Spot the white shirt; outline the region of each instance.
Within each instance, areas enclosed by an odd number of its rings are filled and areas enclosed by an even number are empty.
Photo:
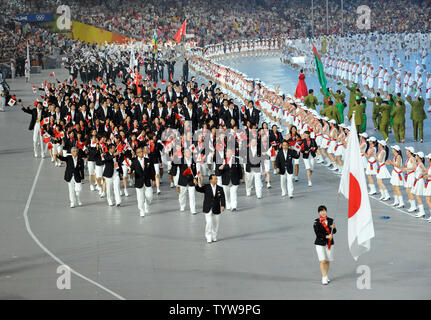
[[[139,158],[138,156],[138,160],[140,164],[143,169],[145,168],[145,163],[144,158]]]
[[[216,184],[214,185],[210,184],[212,189],[213,194],[214,198],[216,194],[216,189],[217,185]]]
[[[78,167],[77,166],[78,157],[72,157],[74,162],[74,167]]]

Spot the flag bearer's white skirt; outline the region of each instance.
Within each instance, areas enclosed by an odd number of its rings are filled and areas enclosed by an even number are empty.
[[[328,246],[315,245],[319,261],[332,261],[334,260],[333,255],[334,249],[334,245],[332,245],[330,250],[328,250]]]

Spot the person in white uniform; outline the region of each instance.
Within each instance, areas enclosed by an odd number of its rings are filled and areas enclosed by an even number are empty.
[[[81,182],[84,178],[82,174],[84,167],[84,162],[82,158],[78,156],[78,148],[74,147],[71,150],[71,154],[66,157],[58,154],[55,157],[66,163],[66,168],[65,172],[64,179],[68,184],[69,195],[70,203],[70,207],[74,208],[77,203],[80,207],[82,204],[80,198],[80,193],[82,189]]]
[[[130,167],[129,174],[134,173],[135,183],[135,188],[137,196],[138,208],[141,217],[143,217],[149,213],[149,207],[151,203],[153,196],[152,183],[155,179],[155,171],[154,166],[148,155],[149,151],[148,147],[138,148],[137,147],[136,152],[137,157],[132,159],[132,162]]]
[[[327,208],[321,204],[318,209],[319,218],[315,219],[313,227],[315,232],[316,238],[314,243],[320,264],[320,268],[322,276],[322,284],[327,285],[330,281],[328,274],[329,270],[330,262],[334,260],[334,242],[333,235],[338,231],[335,227],[334,222],[332,218],[327,217]]]
[[[223,188],[216,184],[218,179],[215,174],[211,174],[209,178],[210,183],[203,186],[198,185],[197,179],[194,179],[195,188],[197,192],[204,193],[203,211],[205,214],[206,225],[205,228],[205,235],[207,243],[216,242],[219,226],[219,219],[220,215],[225,209],[226,202],[224,193]]]

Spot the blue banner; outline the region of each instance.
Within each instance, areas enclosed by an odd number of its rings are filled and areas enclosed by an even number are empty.
[[[27,23],[36,22],[43,22],[54,21],[54,14],[18,14],[13,17],[14,20],[24,23],[29,22]]]

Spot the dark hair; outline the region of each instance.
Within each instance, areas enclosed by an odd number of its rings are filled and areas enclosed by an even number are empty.
[[[210,182],[215,175],[216,177],[216,174],[212,174],[209,176],[209,180]]]
[[[388,159],[389,155],[389,150],[388,146],[384,146],[385,154],[385,161]]]
[[[319,214],[321,211],[327,211],[327,210],[326,206],[322,205],[321,204],[318,208],[317,212],[318,211]]]

